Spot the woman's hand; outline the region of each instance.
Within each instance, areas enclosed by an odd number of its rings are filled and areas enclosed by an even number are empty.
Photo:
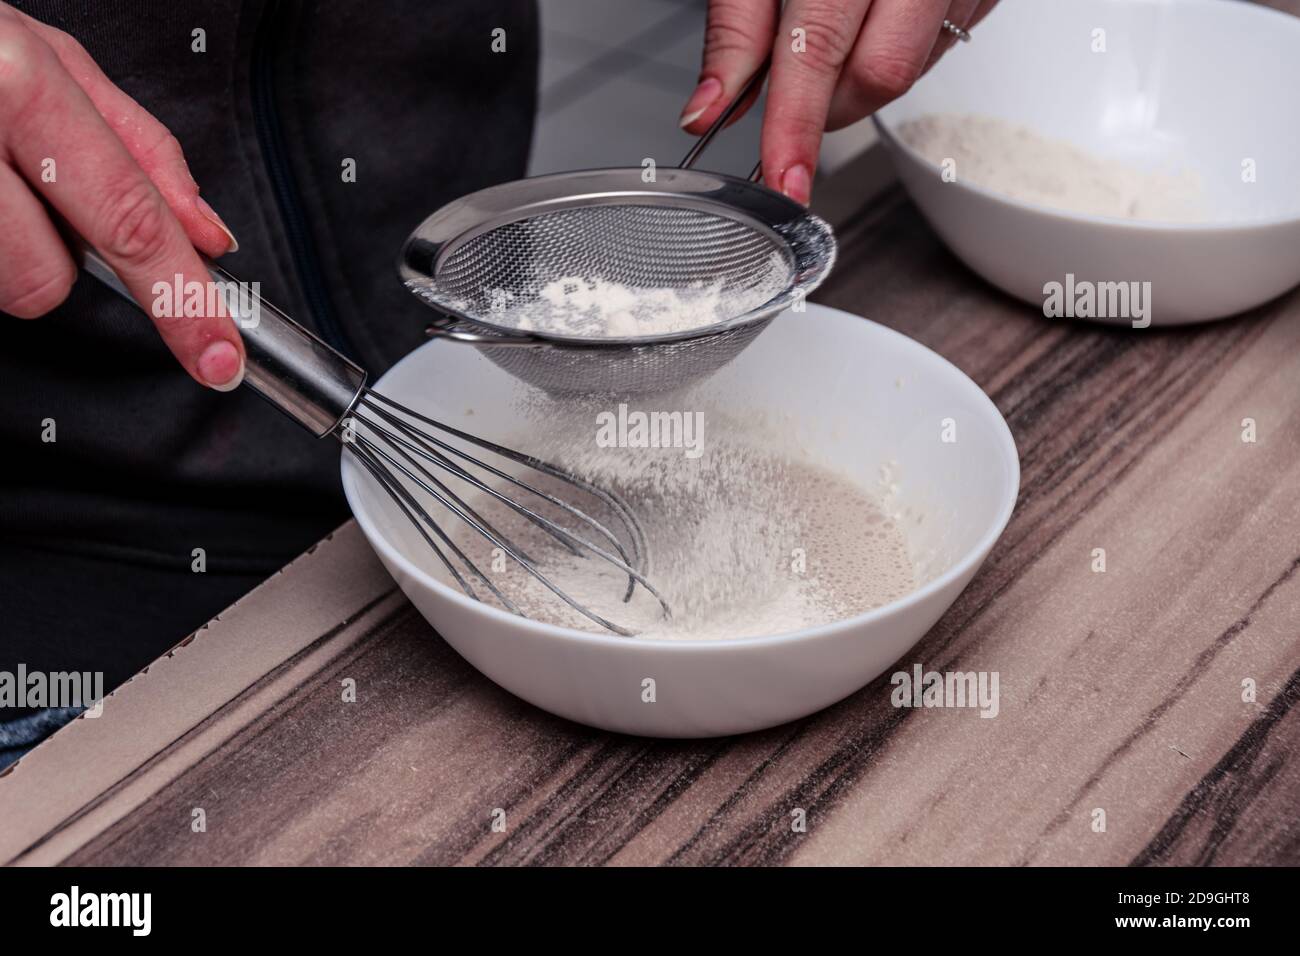
[[[771,52],[772,66],[762,131],[761,157],[765,183],[798,201],[807,204],[823,131],[838,129],[867,116],[904,93],[957,39],[942,27],[944,19],[968,30],[992,8],[997,0],[788,0],[783,9],[777,0],[710,0],[700,83],[682,111],[682,127],[698,135],[704,132]]]
[[[154,316],[155,282],[195,281],[206,284],[211,280],[195,248],[215,257],[235,248],[234,237],[200,196],[177,141],[165,127],[107,79],[84,49],[71,37],[0,3],[0,310],[20,318],[36,318],[64,301],[78,272],[44,204],[48,204],[104,256],[154,322],[170,350],[199,383],[225,391],[237,387],[243,375],[244,352],[240,334],[226,316]]]

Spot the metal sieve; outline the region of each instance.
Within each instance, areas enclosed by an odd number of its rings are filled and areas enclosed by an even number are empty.
[[[671,390],[706,377],[736,356],[778,313],[800,301],[824,280],[835,260],[835,241],[829,225],[794,201],[753,181],[715,173],[689,168],[762,74],[758,75],[691,150],[681,167],[662,169],[625,168],[570,172],[521,180],[485,189],[452,202],[425,220],[406,241],[398,268],[411,292],[440,313],[428,333],[479,347],[484,356],[522,381],[555,395],[614,393],[627,396]],[[655,295],[668,290],[685,302],[708,299],[707,323],[658,335],[612,337],[591,329],[540,330],[533,319],[547,306],[542,290],[571,277],[591,278]]]

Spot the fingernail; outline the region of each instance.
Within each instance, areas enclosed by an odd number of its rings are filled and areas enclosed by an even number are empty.
[[[232,391],[240,385],[244,377],[244,364],[239,352],[231,342],[224,340],[216,340],[209,344],[202,353],[198,361],[198,371],[201,378],[208,386],[217,391],[224,392]]]
[[[197,210],[206,218],[221,229],[229,239],[227,253],[232,253],[238,251],[239,245],[233,234],[212,207],[201,196],[197,196],[195,201]]]
[[[687,127],[697,120],[721,95],[723,91],[721,82],[717,78],[710,77],[701,81],[687,102],[680,117],[679,124],[681,128]]]
[[[808,167],[803,164],[796,164],[786,170],[782,177],[781,184],[781,191],[787,196],[802,204],[807,205],[811,197],[811,177]]]

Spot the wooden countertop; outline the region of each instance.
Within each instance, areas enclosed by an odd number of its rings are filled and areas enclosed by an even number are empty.
[[[1009,527],[973,584],[900,666],[1001,672],[1001,714],[985,721],[971,711],[893,709],[886,676],[831,709],[790,725],[734,739],[664,742],[615,736],[554,718],[506,694],[461,661],[399,594],[350,522],[110,697],[100,720],[77,720],[0,777],[0,861],[26,863],[131,864],[540,863],[1300,864],[1300,706],[1300,292],[1231,321],[1178,329],[1114,329],[1049,320],[982,283],[946,251],[895,186],[840,219],[841,263],[818,299],[901,330],[954,361],[989,393],[1009,422],[1022,456],[1022,493]],[[1091,571],[1093,548],[1106,548],[1107,572]],[[356,680],[358,702],[341,702],[344,679]],[[1242,442],[1242,419],[1255,419],[1257,442]],[[807,832],[791,829],[793,810],[806,811]],[[1106,832],[1094,831],[1095,809],[1105,810]],[[505,810],[505,832],[492,830],[496,809]],[[1243,702],[1243,681],[1253,681],[1257,699]]]

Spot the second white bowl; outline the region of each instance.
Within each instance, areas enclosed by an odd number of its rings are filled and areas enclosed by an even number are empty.
[[[1003,0],[966,44],[958,44],[909,94],[877,113],[876,124],[893,155],[901,180],[936,232],[968,266],[1012,295],[1043,308],[1047,283],[1076,283],[1150,282],[1150,324],[1178,324],[1230,316],[1271,300],[1300,281],[1300,19],[1252,3],[1220,0]],[[898,139],[900,123],[929,114],[979,114],[1011,122],[1107,158],[1150,169],[1170,166],[1192,170],[1205,187],[1206,222],[1150,223],[1064,212],[1007,197],[960,180],[945,182],[938,167]],[[1131,323],[1132,315],[1111,315],[1105,321]]]

